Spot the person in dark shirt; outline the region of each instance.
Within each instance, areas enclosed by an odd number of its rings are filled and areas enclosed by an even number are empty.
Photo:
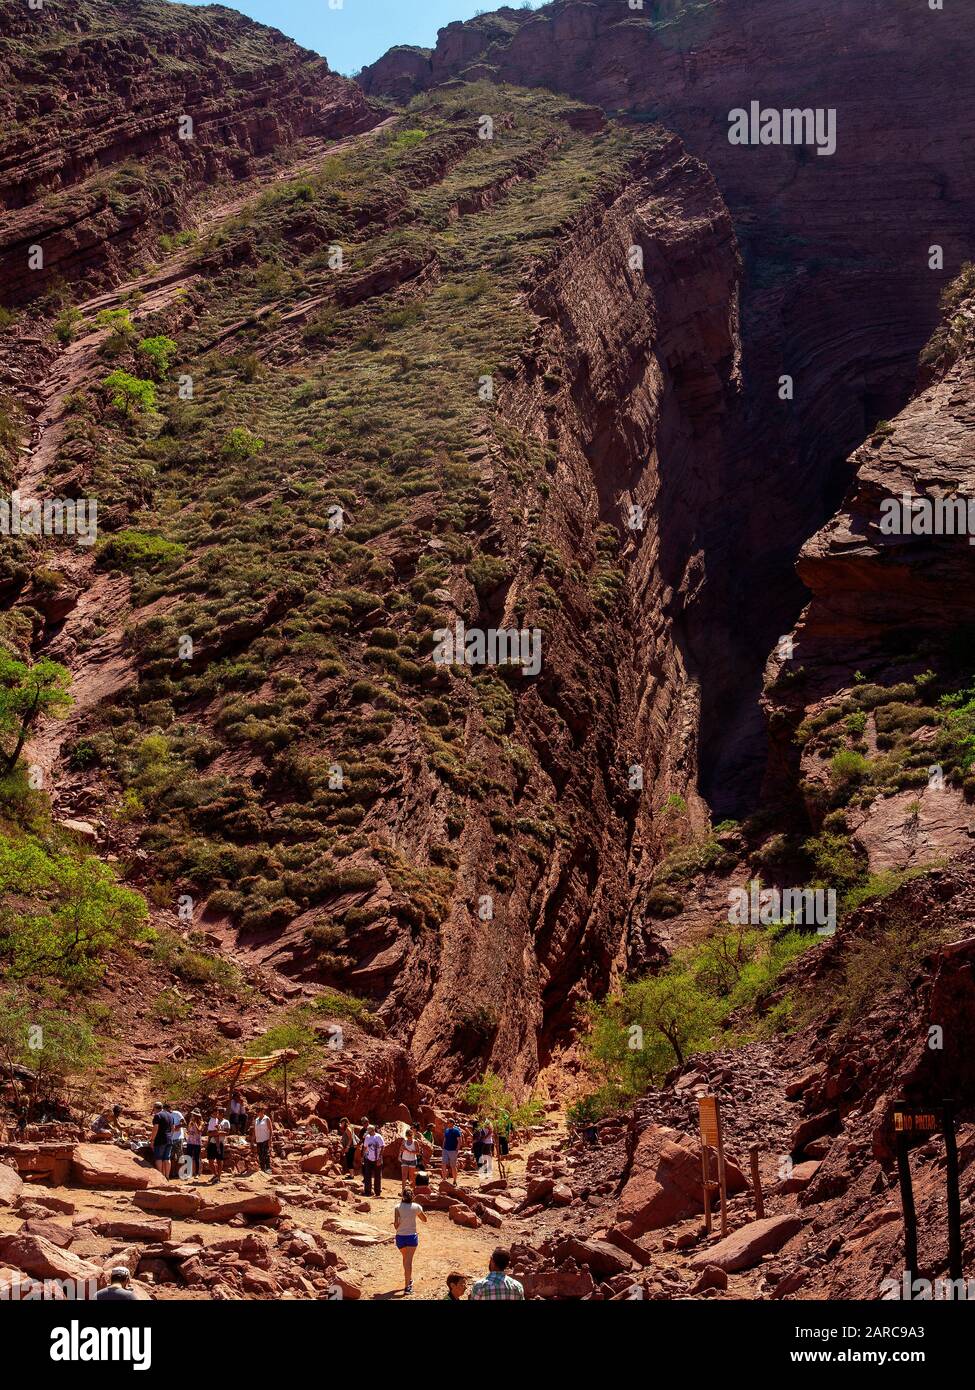
[[[442,1151],[442,1170],[444,1178],[456,1181],[457,1177],[461,1136],[461,1129],[454,1123],[445,1129]]]
[[[137,1301],[137,1295],[130,1285],[130,1277],[129,1270],[123,1266],[118,1266],[111,1269],[110,1284],[96,1293],[94,1301]]]

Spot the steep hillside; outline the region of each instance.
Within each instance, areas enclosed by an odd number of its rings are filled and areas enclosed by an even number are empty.
[[[21,544],[9,559],[10,638],[72,669],[75,710],[37,739],[31,757],[49,771],[57,813],[88,819],[161,907],[191,894],[195,925],[289,972],[372,998],[386,1026],[411,1039],[420,1076],[444,1085],[491,1062],[519,1081],[537,1072],[539,1050],[572,1023],[576,1001],[603,993],[618,970],[653,958],[655,938],[634,906],[633,866],[667,795],[694,795],[698,683],[682,651],[682,612],[700,582],[703,516],[720,508],[723,480],[711,460],[737,392],[737,251],[726,211],[706,171],[663,131],[624,134],[566,100],[473,87],[432,98],[405,117],[262,194],[193,247],[118,293],[81,304],[32,438],[23,486],[96,492],[105,535],[96,547]],[[524,631],[530,646],[517,664],[438,665],[436,633],[456,626]],[[112,371],[156,379],[153,407],[120,397],[106,380]],[[496,109],[493,139],[479,138],[486,96]],[[162,367],[144,345],[169,341]]]
[[[6,306],[56,294],[64,281],[113,282],[138,250],[150,244],[155,233],[179,231],[187,204],[206,187],[246,178],[258,157],[279,154],[303,137],[337,137],[375,123],[358,86],[330,73],[326,62],[277,33],[222,7],[195,8],[148,0],[50,0],[35,8],[9,0],[0,11],[0,293]]]
[[[791,568],[801,544],[831,515],[849,478],[843,461],[880,419],[891,417],[909,397],[918,353],[936,325],[939,294],[969,254],[975,187],[965,153],[973,133],[966,67],[975,29],[971,7],[939,12],[908,0],[711,0],[649,0],[639,10],[613,0],[558,0],[535,11],[507,8],[444,28],[433,52],[395,49],[361,74],[364,88],[400,99],[449,79],[489,79],[560,90],[613,113],[660,121],[680,135],[689,151],[707,163],[732,213],[743,252],[742,317],[744,411],[722,434],[723,465],[734,482],[720,537],[699,602],[702,621],[688,636],[703,679],[702,788],[719,817],[753,809],[761,778],[764,738],[758,704],[763,657],[792,623],[804,600]],[[728,114],[755,101],[770,110],[801,108],[835,113],[836,152],[821,157],[813,146],[730,144]],[[942,269],[928,267],[934,246],[943,248]],[[792,400],[783,400],[781,377],[791,377]],[[940,119],[927,119],[935,89]]]

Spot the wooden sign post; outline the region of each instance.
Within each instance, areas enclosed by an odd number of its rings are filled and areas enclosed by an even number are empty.
[[[754,1204],[756,1219],[763,1220],[765,1213],[759,1163],[759,1148],[756,1144],[750,1147],[750,1163]]]
[[[953,1101],[945,1100],[941,1106],[930,1107],[910,1106],[902,1099],[894,1103],[893,1122],[904,1226],[904,1249],[905,1271],[911,1285],[917,1275],[917,1224],[909,1156],[910,1149],[915,1142],[927,1140],[933,1134],[941,1132],[945,1139],[948,1230],[949,1234],[949,1272],[952,1280],[963,1279],[960,1198]]]
[[[716,1188],[720,1194],[721,1210],[721,1236],[727,1235],[727,1189],[725,1160],[719,1101],[717,1095],[699,1096],[699,1122],[702,1151],[702,1179],[705,1213],[705,1227],[708,1232],[712,1230],[711,1198]],[[717,1184],[711,1181],[710,1174],[709,1153],[712,1148],[717,1152],[718,1179]]]

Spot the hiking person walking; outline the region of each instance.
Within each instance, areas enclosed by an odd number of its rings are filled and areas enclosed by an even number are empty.
[[[479,1171],[482,1152],[483,1127],[479,1121],[475,1121],[472,1131],[472,1151],[476,1166]]]
[[[455,1182],[457,1177],[461,1136],[461,1130],[455,1123],[445,1129],[442,1150],[442,1176]]]
[[[371,1188],[377,1198],[381,1195],[381,1184],[383,1160],[383,1152],[385,1144],[382,1134],[378,1133],[374,1125],[369,1124],[363,1142],[363,1168],[364,1196],[371,1196]]]
[[[394,1209],[395,1242],[402,1255],[404,1274],[404,1294],[413,1293],[412,1270],[414,1258],[419,1241],[416,1224],[418,1218],[426,1224],[427,1217],[423,1207],[413,1201],[414,1194],[412,1187],[406,1185],[401,1202]]]
[[[272,1121],[265,1107],[258,1107],[252,1122],[252,1128],[254,1139],[257,1149],[260,1168],[264,1172],[271,1172],[271,1165],[270,1148],[273,1130]]]
[[[408,1128],[402,1141],[399,1157],[402,1185],[404,1193],[408,1188],[413,1189],[415,1185],[415,1176],[418,1168],[419,1150],[419,1145],[412,1128]]]
[[[478,1162],[478,1171],[483,1178],[488,1179],[493,1176],[493,1157],[495,1140],[493,1125],[489,1118],[485,1120],[482,1130],[480,1158]]]

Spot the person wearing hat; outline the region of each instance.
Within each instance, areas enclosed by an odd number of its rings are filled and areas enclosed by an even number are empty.
[[[138,1296],[130,1285],[130,1273],[127,1267],[121,1265],[112,1268],[109,1285],[97,1291],[95,1295],[95,1301],[137,1301]]]

